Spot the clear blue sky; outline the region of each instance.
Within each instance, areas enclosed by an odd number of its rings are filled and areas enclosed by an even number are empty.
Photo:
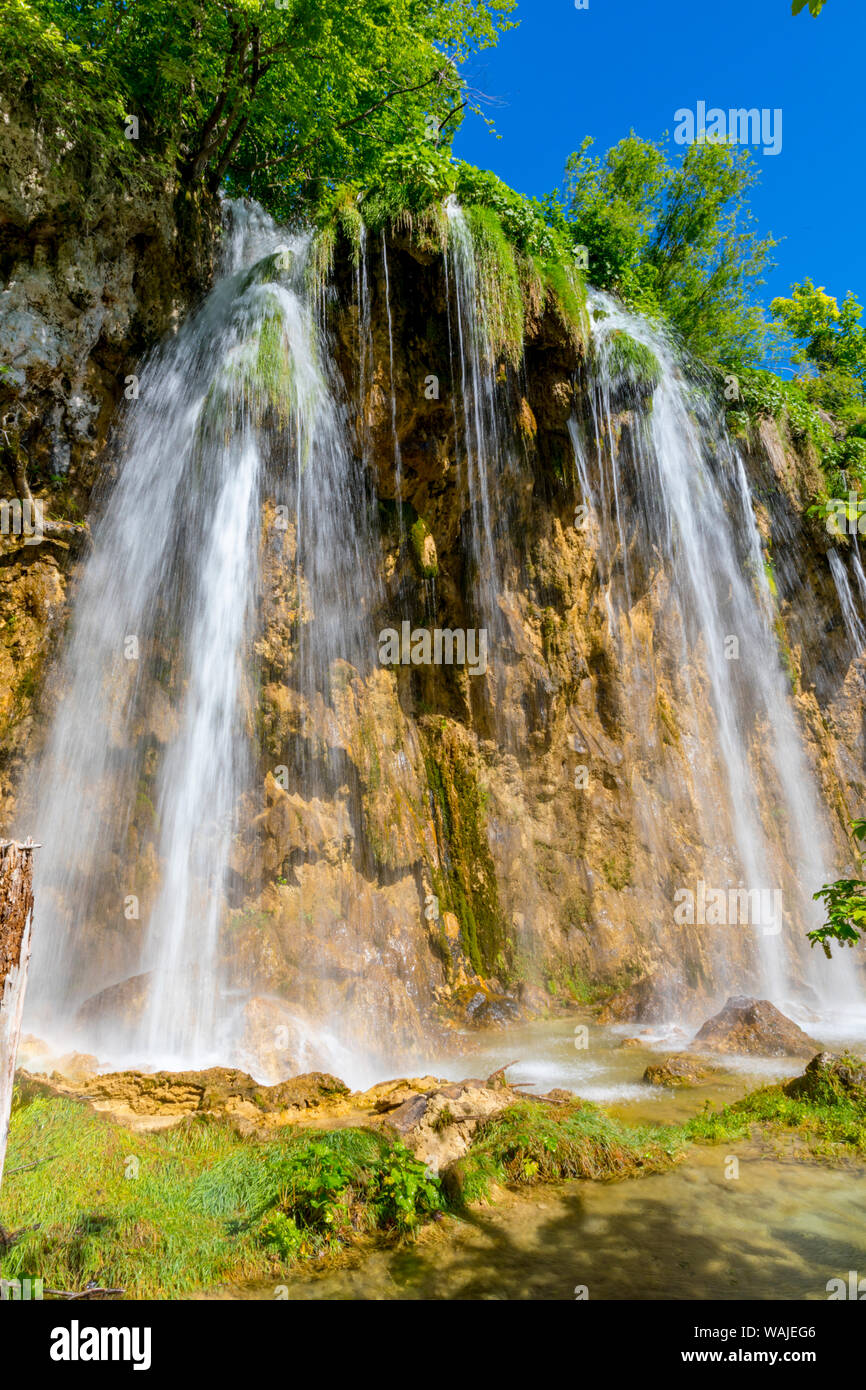
[[[790,15],[790,0],[589,0],[589,10],[575,10],[574,0],[518,0],[519,28],[502,36],[497,48],[484,52],[463,70],[470,83],[502,103],[487,108],[502,139],[495,139],[477,117],[468,117],[455,140],[456,155],[492,171],[524,194],[541,196],[561,181],[565,159],[587,134],[595,137],[594,154],[603,153],[632,128],[642,137],[658,139],[666,129],[673,136],[675,111],[705,100],[708,107],[783,109],[783,147],[776,157],[755,152],[761,182],[749,199],[761,232],[784,238],[774,252],[778,265],[758,293],[767,301],[807,275],[840,300],[850,288],[865,303],[866,178],[862,139],[866,94],[866,4],[863,0],[827,0],[820,17]]]

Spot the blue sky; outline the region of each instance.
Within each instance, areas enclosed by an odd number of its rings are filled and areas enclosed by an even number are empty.
[[[866,303],[866,273],[863,250],[866,215],[866,183],[861,135],[866,84],[866,7],[863,0],[828,0],[820,16],[790,14],[790,0],[589,0],[589,10],[576,10],[573,0],[521,0],[515,15],[522,23],[464,69],[469,82],[501,103],[488,108],[501,139],[492,137],[478,117],[469,117],[457,135],[455,154],[481,167],[489,168],[522,193],[542,195],[560,182],[566,157],[587,134],[596,137],[592,153],[600,154],[630,131],[654,140],[675,129],[674,112],[705,100],[708,107],[782,109],[782,149],[775,157],[755,152],[761,182],[749,199],[761,232],[784,238],[774,252],[778,265],[759,292],[766,301],[808,275],[840,300],[849,289]]]

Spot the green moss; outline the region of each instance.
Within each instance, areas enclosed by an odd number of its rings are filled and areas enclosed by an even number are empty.
[[[540,274],[545,289],[547,300],[552,306],[575,351],[581,351],[586,341],[588,328],[585,284],[576,271],[557,261],[545,260],[539,263]]]
[[[675,746],[679,744],[680,738],[680,732],[668,699],[664,691],[659,688],[656,699],[656,714],[662,730],[662,741],[668,745]]]
[[[602,860],[602,870],[609,885],[616,891],[620,891],[629,886],[632,880],[632,867],[631,856],[627,851],[615,850]]]
[[[504,356],[514,367],[520,364],[523,352],[524,308],[517,265],[513,248],[503,229],[499,216],[488,207],[470,206],[464,210],[473,241],[477,275],[478,311],[494,357]]]
[[[336,221],[328,221],[318,227],[312,238],[305,271],[308,286],[315,292],[322,292],[332,272],[337,242],[337,228]]]
[[[652,393],[661,378],[661,369],[658,359],[652,349],[636,340],[623,330],[617,330],[611,334],[607,352],[607,362],[610,375],[618,385],[628,384],[641,393]]]
[[[410,528],[409,535],[413,558],[417,569],[421,576],[428,579],[438,577],[438,560],[432,535],[423,517],[418,516]]]
[[[566,891],[560,902],[559,915],[560,925],[564,931],[568,932],[572,930],[585,930],[590,917],[591,901],[588,894],[581,887],[573,887]]]
[[[433,874],[434,890],[443,909],[455,913],[461,928],[461,944],[475,971],[481,976],[491,972],[509,973],[510,950],[499,900],[495,869],[486,834],[486,799],[479,784],[477,763],[471,752],[460,743],[451,724],[444,720],[437,729],[430,720],[421,725],[425,739],[425,764],[431,793],[440,860],[444,869]]]

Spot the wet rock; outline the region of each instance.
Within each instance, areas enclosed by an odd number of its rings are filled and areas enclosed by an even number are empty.
[[[769,1001],[742,996],[730,997],[721,1011],[703,1024],[692,1044],[692,1048],[727,1053],[741,1053],[774,1057],[785,1056],[805,1056],[819,1046]]]
[[[824,1104],[834,1104],[847,1099],[866,1107],[866,1066],[860,1058],[848,1054],[836,1055],[823,1051],[812,1058],[802,1075],[793,1079],[783,1087],[785,1093],[794,1098],[814,1101]]]
[[[679,1087],[699,1084],[719,1073],[719,1068],[702,1063],[696,1057],[685,1054],[676,1054],[666,1058],[662,1063],[648,1065],[643,1076],[644,1082],[655,1086]]]
[[[308,1112],[333,1110],[345,1105],[348,1089],[337,1077],[315,1071],[269,1087],[259,1085],[247,1072],[216,1067],[202,1071],[149,1073],[133,1071],[86,1076],[76,1087],[55,1072],[49,1082],[51,1094],[86,1099],[96,1110],[110,1112],[119,1122],[131,1118],[145,1118],[170,1123],[194,1114],[227,1117],[243,1132],[291,1123]],[[25,1073],[19,1074],[27,1081],[34,1080]],[[45,1084],[40,1076],[36,1081]]]
[[[479,990],[472,997],[466,1007],[465,1015],[467,1023],[474,1028],[502,1027],[521,1021],[523,1013],[519,1004],[514,999],[507,996],[490,996]]]
[[[664,1022],[675,1017],[690,1021],[699,1018],[705,1002],[697,991],[689,987],[683,976],[676,971],[648,974],[633,985],[615,995],[603,1005],[598,1017],[598,1022],[607,1023],[623,1021],[653,1023]]]
[[[86,1027],[90,1033],[104,1031],[115,1023],[122,1023],[129,1027],[137,1023],[143,1014],[147,1002],[152,976],[150,971],[128,978],[97,993],[86,1000],[80,1007],[76,1016],[76,1023]]]
[[[533,1015],[544,1015],[549,1013],[551,1009],[551,999],[549,994],[539,986],[528,984],[523,982],[518,989],[518,996],[520,1004],[527,1013]]]

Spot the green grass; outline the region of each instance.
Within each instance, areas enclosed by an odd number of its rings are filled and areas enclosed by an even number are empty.
[[[468,1202],[488,1197],[491,1183],[516,1183],[531,1184],[578,1178],[597,1180],[619,1178],[663,1170],[675,1163],[685,1147],[681,1131],[673,1126],[629,1126],[610,1117],[591,1103],[556,1106],[526,1099],[519,1102],[487,1121],[479,1130],[468,1154],[458,1161],[449,1188],[452,1197]]]
[[[759,1126],[766,1135],[788,1135],[801,1140],[803,1156],[831,1160],[866,1158],[866,1104],[841,1092],[821,1094],[809,1098],[787,1095],[781,1084],[762,1088],[717,1111],[707,1101],[704,1111],[684,1125],[684,1133],[689,1140],[717,1143],[747,1138],[753,1126]]]
[[[4,1277],[42,1277],[46,1288],[79,1289],[92,1278],[105,1287],[122,1288],[130,1298],[176,1297],[220,1282],[279,1276],[291,1260],[338,1250],[364,1232],[379,1231],[391,1237],[403,1237],[440,1204],[439,1187],[404,1148],[371,1131],[350,1128],[332,1131],[289,1131],[263,1144],[240,1138],[226,1125],[196,1118],[162,1133],[134,1133],[104,1120],[79,1102],[38,1098],[16,1109],[13,1116],[0,1211],[0,1225],[11,1231],[34,1226],[3,1257],[0,1268]],[[39,1166],[23,1173],[10,1171],[35,1161]]]
[[[264,1143],[240,1137],[225,1123],[195,1116],[164,1132],[138,1133],[124,1129],[74,1100],[37,1098],[15,1106],[0,1211],[0,1226],[22,1234],[0,1260],[3,1277],[41,1277],[46,1288],[81,1289],[90,1279],[134,1298],[180,1297],[220,1283],[283,1278],[288,1267],[306,1258],[336,1255],[366,1236],[393,1241],[411,1237],[432,1214],[489,1198],[494,1184],[533,1185],[570,1179],[609,1180],[668,1170],[692,1143],[734,1142],[748,1138],[755,1125],[769,1138],[796,1137],[796,1156],[832,1162],[866,1159],[866,1090],[842,1084],[837,1071],[760,1089],[717,1111],[708,1101],[702,1112],[680,1126],[631,1126],[580,1100],[557,1106],[526,1098],[480,1125],[471,1148],[438,1182],[404,1147],[381,1132],[351,1127],[329,1131],[288,1129]]]

